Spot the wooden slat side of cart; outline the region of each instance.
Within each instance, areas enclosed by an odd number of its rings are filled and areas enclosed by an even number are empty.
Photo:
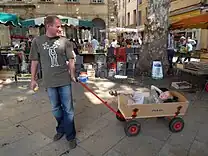
[[[118,95],[118,108],[122,114],[125,118],[126,119],[132,119],[132,112],[135,110],[133,109],[138,109],[137,116],[136,118],[143,118],[160,117],[170,116],[168,117],[175,116],[175,115],[177,111],[181,112],[177,115],[181,116],[185,115],[187,109],[189,104],[188,100],[180,93],[175,91],[170,91],[170,93],[174,96],[178,97],[178,101],[180,102],[165,103],[157,104],[142,104],[128,105],[128,96],[127,96],[123,94]]]

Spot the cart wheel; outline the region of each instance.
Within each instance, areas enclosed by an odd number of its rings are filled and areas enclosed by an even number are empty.
[[[178,117],[174,118],[170,121],[169,126],[170,131],[175,133],[180,132],[183,130],[184,126],[184,120],[182,118]]]
[[[208,82],[205,87],[206,92],[208,92]]]
[[[134,120],[129,121],[127,122],[125,128],[124,126],[124,130],[126,134],[128,137],[137,136],[139,133],[141,129],[141,124],[138,122]]]
[[[122,116],[120,116],[116,114],[116,118],[120,121],[122,122],[126,121],[124,117],[121,113],[119,109],[117,112],[118,113]]]
[[[164,119],[166,117],[157,117],[157,119]]]

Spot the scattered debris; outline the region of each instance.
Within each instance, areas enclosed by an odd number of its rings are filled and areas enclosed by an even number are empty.
[[[16,124],[17,129],[18,127],[22,127],[22,126],[18,124],[17,126]]]
[[[19,86],[18,88],[24,90],[28,89],[28,85],[21,85],[23,86]]]
[[[58,156],[63,156],[69,153],[71,151],[68,150],[63,153]]]
[[[2,86],[4,85],[0,84],[0,90],[4,87]]]
[[[29,92],[28,90],[26,94],[31,95],[35,94],[35,91],[31,90],[29,90]]]
[[[186,81],[181,81],[183,82],[172,82],[171,86],[175,88],[176,89],[187,89],[192,88],[192,84],[191,84]]]
[[[28,98],[26,97],[17,97],[17,102],[22,102]]]
[[[9,145],[11,143],[4,143],[0,146],[3,147]]]
[[[3,81],[3,84],[6,85],[10,84],[14,82],[12,79],[5,79],[7,80]]]

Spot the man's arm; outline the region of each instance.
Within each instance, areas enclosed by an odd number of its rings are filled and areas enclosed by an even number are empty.
[[[31,79],[32,81],[36,81],[36,79],[38,64],[40,62],[36,61],[32,61],[31,64]]]
[[[38,48],[36,41],[36,39],[34,39],[32,43],[30,53],[29,58],[31,61],[31,89],[35,89],[37,86],[36,78],[38,65],[39,61]]]
[[[75,74],[75,57],[73,53],[73,43],[72,43],[67,40],[66,43],[66,52],[67,60],[69,61],[68,66],[69,71],[72,79],[74,81],[76,81]]]
[[[72,80],[75,80],[75,63],[74,59],[69,59],[69,63],[68,66]]]

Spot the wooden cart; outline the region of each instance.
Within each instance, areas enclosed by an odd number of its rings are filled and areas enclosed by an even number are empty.
[[[102,99],[97,95],[84,83],[80,80],[79,79],[80,84],[87,90],[93,94],[96,97],[107,107],[113,112],[115,113],[118,120],[120,121],[124,121],[126,122],[126,126],[124,128],[125,132],[127,136],[137,136],[139,133],[141,129],[141,124],[135,119],[139,118],[164,117],[169,119],[170,120],[169,125],[170,130],[173,132],[178,132],[182,131],[184,127],[184,123],[183,119],[178,116],[182,116],[185,114],[188,107],[189,102],[187,100],[183,95],[178,92],[174,91],[169,91],[172,95],[177,97],[179,102],[166,103],[156,104],[138,104],[128,105],[128,96],[126,95],[131,94],[126,92],[125,90],[125,94],[110,91],[109,94],[118,97],[118,109],[117,111],[113,108],[105,101]]]
[[[170,91],[170,92],[173,96],[178,97],[178,102],[165,103],[157,104],[138,104],[128,105],[128,102],[129,96],[124,94],[119,94],[118,97],[118,109],[117,113],[118,113],[116,116],[119,121],[126,121],[126,125],[124,129],[127,136],[134,136],[138,135],[141,129],[141,124],[135,119],[140,118],[149,118],[156,117],[161,118],[165,117],[165,118],[169,119],[169,128],[171,132],[178,132],[182,131],[184,127],[184,123],[183,119],[180,116],[186,115],[185,114],[189,104],[188,100],[181,94],[178,92],[174,91]],[[121,115],[118,114],[120,113]]]

